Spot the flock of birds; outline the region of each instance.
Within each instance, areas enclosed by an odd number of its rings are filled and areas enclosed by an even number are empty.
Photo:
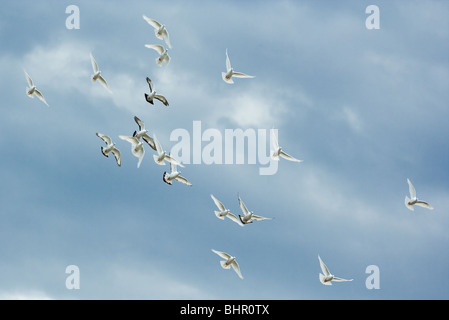
[[[139,168],[145,154],[144,143],[157,152],[152,156],[156,164],[164,166],[166,160],[170,165],[170,172],[163,172],[163,181],[169,185],[175,180],[189,186],[193,186],[186,178],[181,176],[176,167],[185,167],[163,149],[155,134],[151,138],[142,120],[135,115],[134,119],[138,126],[138,130],[134,130],[133,136],[119,135],[119,138],[131,144],[131,153],[138,159],[137,168]],[[258,221],[270,220],[272,219],[256,215],[248,209],[238,195],[238,201],[242,213],[237,216],[224,206],[215,196],[211,194],[212,199],[218,209],[214,211],[216,217],[222,220],[227,218],[241,226]],[[120,150],[108,135],[97,132],[96,134],[107,145],[101,148],[102,154],[107,158],[111,152],[114,155],[117,165],[121,166],[122,159]],[[413,211],[415,205],[432,210],[433,208],[430,204],[417,198],[415,189],[410,180],[407,179],[410,196],[405,196],[405,205],[408,209]],[[242,280],[243,277],[235,257],[225,252],[212,249],[221,259],[220,264],[224,269],[233,269]],[[164,40],[167,46],[171,49],[169,34],[165,26],[157,21],[143,15],[143,19],[154,28],[155,36],[159,39]],[[234,84],[233,78],[253,78],[255,77],[234,70],[231,66],[230,60],[226,48],[226,72],[222,72],[222,80],[229,84]],[[322,273],[319,273],[319,281],[325,285],[330,285],[334,282],[352,281],[353,279],[348,280],[332,275],[318,254],[319,263]],[[277,160],[281,157],[287,160],[295,162],[303,162],[285,153],[280,147],[274,134],[273,135],[270,155],[272,159]],[[158,100],[168,107],[169,103],[163,95],[157,93],[151,80],[148,76],[146,79],[151,93],[144,95],[147,102],[154,105],[154,99]],[[170,61],[167,48],[160,45],[146,44],[145,47],[156,50],[159,55],[156,59],[156,64],[161,67],[164,61],[167,65]],[[37,88],[28,73],[24,70],[29,87],[26,88],[26,94],[31,98],[37,96],[45,105],[49,106],[43,95]],[[93,73],[91,78],[93,82],[99,81],[109,92],[110,90],[106,81],[103,77],[97,63],[91,53],[90,55]]]

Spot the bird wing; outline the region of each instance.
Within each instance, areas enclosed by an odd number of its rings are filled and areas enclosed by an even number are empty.
[[[164,47],[160,45],[158,45],[146,44],[145,47],[155,50],[156,50],[161,56],[164,51]]]
[[[102,84],[104,87],[110,91],[107,83],[105,79],[100,75],[98,79]]]
[[[241,209],[241,210],[245,216],[249,214],[249,212],[247,208],[241,199],[239,195],[238,197],[239,205]]]
[[[134,119],[137,124],[138,124],[140,132],[141,130],[145,130],[145,126],[143,121],[142,121],[136,116],[135,115]]]
[[[138,142],[137,138],[128,136],[120,135],[119,134],[119,138],[123,140],[127,141],[132,144],[134,145],[139,143]]]
[[[114,147],[111,151],[113,154],[115,158],[118,165],[119,166],[121,166],[121,154],[119,150],[115,148]]]
[[[110,137],[104,134],[100,133],[96,133],[96,135],[100,138],[108,145],[112,143],[112,142]]]
[[[273,147],[275,151],[279,149],[279,146],[277,138],[274,130],[270,130],[271,132],[271,140]]]
[[[229,212],[230,213],[227,213],[226,217],[227,217],[241,226],[243,226],[243,225],[239,218],[238,218],[233,214]]]
[[[165,157],[165,161],[166,160],[172,164],[177,165],[181,166],[179,167],[184,167],[184,165],[183,165],[178,161],[176,159],[169,155],[166,155]]]
[[[321,269],[325,276],[331,275],[330,274],[330,273],[327,267],[318,254],[318,257]]]
[[[415,199],[416,197],[416,191],[413,185],[409,179],[407,179],[407,180],[409,187],[409,191],[411,199]]]
[[[147,143],[152,149],[156,151],[156,148],[154,140],[149,136],[146,134],[145,133],[142,137],[143,140],[147,142]]]
[[[34,93],[35,93],[38,98],[48,106],[49,106],[45,99],[39,90],[35,89]]]
[[[432,210],[434,209],[431,205],[424,201],[418,200],[415,204],[422,207]]]
[[[192,184],[185,178],[181,176],[178,176],[174,179],[180,182],[189,186],[192,186]]]
[[[149,86],[150,92],[153,92],[153,85],[151,79],[148,77],[146,77],[146,80]]]
[[[162,154],[163,151],[161,146],[155,134],[153,136],[153,140],[155,144],[156,150],[159,153],[157,154]]]
[[[295,158],[281,150],[280,154],[278,155],[290,161],[298,162],[302,162],[302,160],[299,160]]]
[[[165,106],[169,106],[169,104],[165,97],[161,95],[155,95],[154,98],[155,98],[162,102]]]
[[[149,23],[153,28],[157,29],[161,27],[161,24],[157,21],[153,19],[146,17],[148,16],[143,15],[143,19]]]
[[[353,279],[348,279],[350,280],[344,279],[337,277],[334,276],[332,280],[332,281],[339,282],[353,281]]]
[[[218,250],[211,249],[211,250],[222,258],[227,260],[228,259],[231,257],[230,255],[224,252],[216,251]]]
[[[226,69],[228,72],[231,68],[231,65],[227,50],[226,48]]]
[[[254,215],[254,213],[251,217],[252,219],[258,221],[266,220],[270,220],[273,218],[268,218],[260,216]]]
[[[219,210],[224,211],[226,210],[225,206],[217,199],[211,194],[211,198],[212,198],[216,206],[217,206]]]
[[[26,71],[24,71],[26,76],[27,82],[30,87],[33,87],[34,86],[33,82],[31,78]]]
[[[96,73],[99,69],[97,64],[91,52],[90,54],[91,62],[94,73]]]
[[[170,49],[172,48],[169,37],[169,34],[167,30],[165,29],[164,28],[163,37],[165,42]]]
[[[254,76],[252,76],[239,72],[234,72],[232,73],[233,77],[240,78],[254,78]]]
[[[243,277],[240,270],[239,266],[236,260],[234,260],[231,265],[236,273],[237,273],[240,278],[243,279]]]

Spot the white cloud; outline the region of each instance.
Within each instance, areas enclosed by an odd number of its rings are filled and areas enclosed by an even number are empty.
[[[53,299],[44,292],[40,291],[26,290],[24,291],[20,291],[0,292],[0,300],[51,300]]]

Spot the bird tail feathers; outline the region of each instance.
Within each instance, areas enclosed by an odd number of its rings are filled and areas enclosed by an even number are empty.
[[[226,269],[230,269],[231,267],[230,263],[229,265],[226,265],[226,261],[220,261],[220,265],[221,263],[222,268]]]

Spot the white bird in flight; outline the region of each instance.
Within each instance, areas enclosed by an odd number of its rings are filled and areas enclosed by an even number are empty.
[[[153,155],[154,161],[159,165],[165,165],[165,161],[163,160],[167,160],[170,163],[184,167],[184,166],[175,159],[168,154],[163,150],[161,145],[157,139],[156,135],[154,133],[153,137],[158,155]]]
[[[275,134],[274,131],[271,131],[272,140],[272,145],[273,149],[271,151],[271,158],[274,160],[279,160],[279,157],[281,157],[287,160],[297,162],[302,162],[302,160],[299,160],[284,152],[280,146],[279,145]]]
[[[139,159],[138,161],[137,168],[139,168],[144,156],[145,152],[143,146],[143,142],[139,141],[136,137],[133,137],[121,135],[118,137],[123,140],[127,141],[131,143],[131,151],[133,155]]]
[[[160,45],[146,44],[145,47],[152,49],[158,52],[159,55],[160,56],[155,59],[158,66],[162,66],[162,64],[165,60],[167,66],[169,63],[171,58],[170,57],[167,49]]]
[[[232,267],[237,274],[242,280],[243,278],[239,266],[236,260],[236,257],[234,257],[224,252],[221,252],[213,249],[211,250],[225,260],[220,261],[220,265],[225,269],[230,269],[232,265]]]
[[[145,125],[143,121],[141,120],[136,116],[135,115],[134,119],[136,123],[137,123],[139,127],[139,131],[134,131],[133,136],[134,137],[135,137],[138,139],[142,138],[152,149],[156,151],[156,147],[153,138],[151,138],[148,134],[148,130],[145,129]]]
[[[28,97],[33,98],[34,98],[34,94],[35,95],[44,103],[48,106],[49,106],[42,94],[36,87],[33,82],[31,78],[26,71],[25,72],[24,70],[29,87],[26,87],[26,93]]]
[[[341,282],[352,281],[353,279],[348,280],[337,277],[336,277],[330,273],[327,267],[321,259],[319,255],[318,256],[318,257],[322,273],[319,273],[319,279],[322,284],[327,285],[332,285],[332,281],[339,282]]]
[[[179,171],[177,169],[177,165],[170,163],[170,173],[164,172],[163,177],[163,181],[168,184],[171,185],[172,185],[172,181],[175,180],[184,184],[189,185],[187,186],[192,186],[192,184],[185,178],[181,176]]]
[[[227,48],[226,51],[226,72],[222,72],[222,78],[225,82],[229,84],[233,84],[234,82],[232,78],[234,77],[239,78],[254,78],[254,76],[247,75],[243,73],[239,72],[235,72],[231,66],[230,60],[228,55]]]
[[[414,211],[414,205],[416,205],[432,210],[434,209],[431,205],[424,201],[417,199],[416,195],[416,191],[414,187],[409,179],[407,179],[407,180],[409,187],[410,199],[407,195],[405,198],[405,205],[409,210]]]
[[[143,15],[143,19],[149,23],[154,29],[155,35],[158,39],[164,40],[168,47],[172,48],[171,44],[170,43],[169,34],[165,26],[157,21],[153,19],[146,17],[148,16]]]
[[[101,151],[104,156],[108,158],[109,153],[112,152],[116,160],[118,166],[121,166],[121,154],[119,150],[115,147],[115,143],[113,143],[110,137],[104,134],[98,133],[95,134],[100,138],[106,143],[106,147],[101,147]]]
[[[157,94],[155,90],[152,82],[150,78],[146,76],[146,80],[149,86],[150,92],[150,94],[145,93],[145,98],[147,102],[154,105],[154,104],[153,100],[156,99],[162,102],[165,106],[169,106],[169,104],[167,100],[163,95]]]
[[[227,208],[217,199],[211,194],[211,198],[212,198],[219,211],[215,211],[214,209],[214,212],[217,217],[218,218],[224,220],[225,217],[227,217],[241,226],[243,226],[243,225],[239,219],[235,215],[231,213],[229,209],[225,209]]]
[[[111,92],[105,79],[102,77],[101,72],[98,67],[98,65],[93,56],[91,52],[90,54],[91,62],[94,74],[92,76],[92,82],[96,82],[98,79],[102,85],[109,91]]]
[[[266,220],[271,220],[271,218],[267,218],[260,216],[254,215],[254,213],[249,211],[241,199],[239,195],[238,198],[238,199],[241,210],[244,215],[239,215],[240,222],[244,224],[253,223],[253,220],[259,221]]]

